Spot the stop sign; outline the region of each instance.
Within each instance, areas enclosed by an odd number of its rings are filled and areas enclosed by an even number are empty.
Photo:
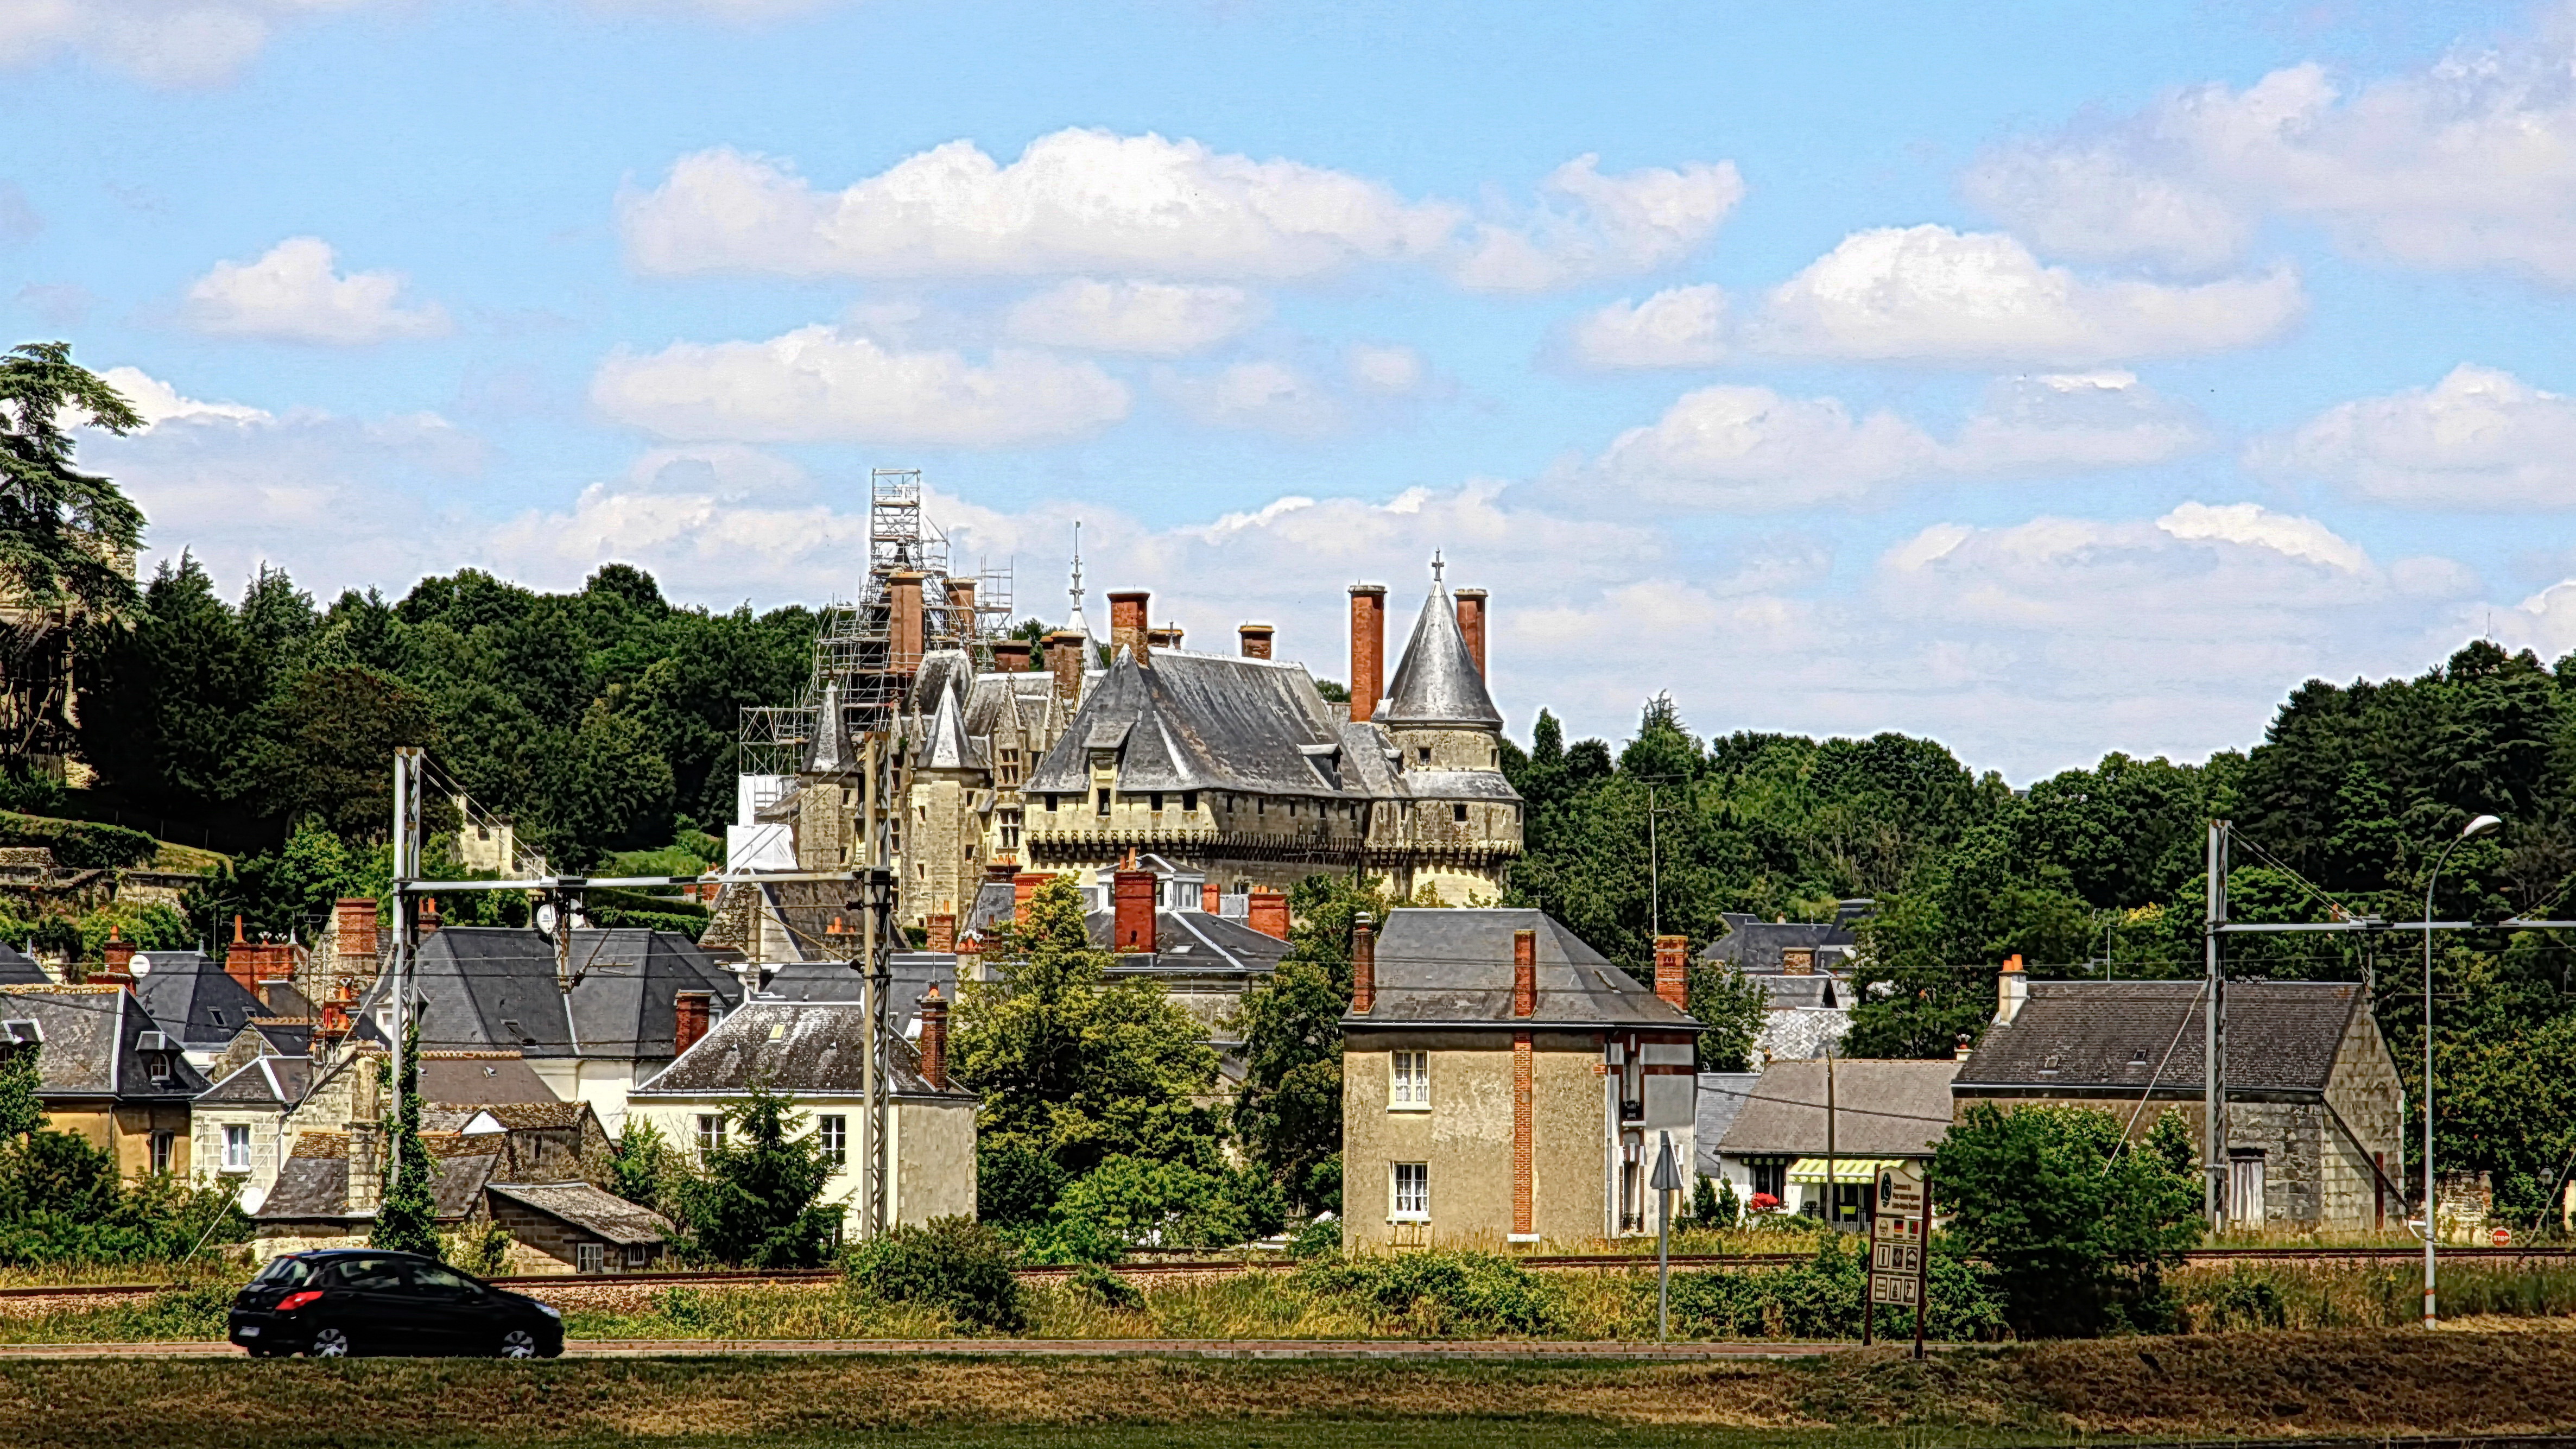
[[[2492,1245],[2500,1249],[2510,1245],[2511,1238],[2509,1230],[2501,1226],[2492,1230],[2490,1236]]]

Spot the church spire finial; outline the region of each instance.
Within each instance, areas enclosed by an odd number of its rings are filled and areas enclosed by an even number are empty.
[[[1440,551],[1435,549],[1434,559],[1430,563],[1436,585],[1442,582],[1444,565]]]

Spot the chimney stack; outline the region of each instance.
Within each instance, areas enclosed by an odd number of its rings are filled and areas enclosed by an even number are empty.
[[[103,948],[104,974],[131,983],[131,961],[137,950],[134,944],[123,942],[118,926],[111,924],[109,937]]]
[[[992,645],[993,667],[998,672],[1010,673],[1029,672],[1031,665],[1032,645],[1030,641],[1019,639],[1003,639]]]
[[[963,647],[975,638],[977,631],[976,598],[977,579],[949,576],[944,581],[946,602],[949,614],[948,625],[958,644]]]
[[[1142,590],[1111,591],[1108,595],[1111,613],[1111,641],[1112,659],[1122,649],[1132,654],[1140,666],[1149,663],[1151,646],[1148,636],[1147,617],[1150,593]]]
[[[416,936],[424,939],[434,934],[440,927],[441,917],[434,897],[423,897],[417,917]]]
[[[1483,589],[1462,589],[1454,591],[1456,619],[1480,678],[1486,676],[1486,648],[1485,635],[1487,591]]]
[[[898,674],[909,675],[917,672],[925,649],[925,627],[923,587],[927,574],[916,570],[900,570],[889,575],[889,670]]]
[[[1369,1014],[1373,1009],[1375,990],[1374,962],[1375,954],[1375,936],[1373,916],[1364,912],[1354,916],[1350,949],[1352,968],[1351,1010],[1357,1014]]]
[[[1265,623],[1247,623],[1238,626],[1241,657],[1267,660],[1272,658],[1274,627]]]
[[[1027,927],[1030,910],[1030,903],[1035,893],[1052,879],[1051,874],[1035,872],[1025,872],[1013,876],[1014,908],[1014,924],[1022,928]]]
[[[348,1035],[351,1023],[348,1007],[344,1002],[335,999],[322,1002],[319,1007],[319,1017],[311,1036],[310,1053],[318,1058],[337,1046]]]
[[[1088,645],[1085,634],[1072,630],[1056,630],[1049,634],[1045,642],[1047,665],[1053,677],[1055,697],[1069,709],[1079,704],[1082,691],[1084,674],[1089,661],[1085,657]]]
[[[705,1037],[709,1031],[713,993],[701,990],[684,990],[675,994],[675,1055],[683,1054]]]
[[[1665,935],[1654,938],[1655,994],[1678,1011],[1688,1013],[1687,936]]]
[[[945,1058],[949,1006],[934,982],[919,1001],[919,1031],[918,1051],[921,1073],[924,1079],[934,1090],[945,1091],[949,1086]]]
[[[1159,628],[1148,628],[1147,637],[1150,648],[1158,650],[1167,649],[1177,651],[1181,649],[1185,631],[1178,625],[1168,624]]]
[[[1527,1018],[1534,1015],[1537,1000],[1535,933],[1534,929],[1519,929],[1514,933],[1514,968],[1513,1013],[1516,1017]]]
[[[1954,1050],[1954,1060],[1960,1062],[1966,1062],[1973,1054],[1973,1047],[1969,1036],[1965,1032],[1958,1035],[1956,1046]]]
[[[1118,954],[1151,954],[1157,950],[1155,909],[1156,881],[1151,871],[1122,869],[1115,872],[1113,878],[1114,923],[1111,950]]]
[[[952,952],[956,949],[957,917],[954,913],[935,913],[927,916],[925,922],[927,933],[925,949],[935,952]]]
[[[2019,955],[2015,954],[2007,959],[2001,966],[1998,979],[1998,1010],[1994,1022],[1999,1025],[2011,1023],[2027,999],[2028,991],[2028,978]]]
[[[335,958],[332,968],[343,983],[371,982],[378,971],[378,905],[372,897],[345,897],[336,899],[334,907]]]
[[[1216,881],[1203,881],[1202,888],[1201,909],[1204,914],[1215,916],[1221,914],[1221,888]]]
[[[1386,586],[1362,583],[1350,585],[1350,676],[1349,689],[1352,722],[1365,722],[1372,718],[1382,693]]]
[[[1249,894],[1247,927],[1283,941],[1288,939],[1290,931],[1290,916],[1287,896],[1283,893],[1254,890]]]

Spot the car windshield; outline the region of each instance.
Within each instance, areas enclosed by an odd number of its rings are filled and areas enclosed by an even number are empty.
[[[292,1287],[300,1286],[309,1280],[313,1273],[312,1265],[302,1258],[295,1256],[283,1256],[271,1260],[252,1281],[257,1285]]]

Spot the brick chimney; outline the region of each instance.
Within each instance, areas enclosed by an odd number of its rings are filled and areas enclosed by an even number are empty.
[[[135,944],[123,942],[118,927],[111,923],[110,935],[103,948],[104,975],[116,977],[128,983],[132,981],[131,962],[136,952]]]
[[[1157,950],[1155,909],[1156,879],[1150,871],[1123,869],[1113,873],[1114,918],[1111,951],[1120,954],[1150,954]]]
[[[1687,937],[1679,935],[1657,936],[1654,941],[1655,994],[1679,1011],[1688,1012]]]
[[[1365,722],[1373,717],[1383,689],[1383,670],[1386,586],[1364,583],[1350,585],[1350,679],[1348,688],[1353,722]]]
[[[953,913],[937,913],[926,916],[925,921],[927,935],[925,949],[935,952],[952,952],[956,949],[957,927],[957,916]]]
[[[1031,900],[1035,893],[1053,878],[1048,873],[1026,872],[1013,876],[1014,912],[1014,923],[1023,928],[1027,927]]]
[[[1147,636],[1150,648],[1156,650],[1179,650],[1182,646],[1185,631],[1179,626],[1172,623],[1161,627],[1147,629]]]
[[[319,1016],[311,1036],[311,1053],[318,1058],[337,1046],[348,1035],[351,1023],[349,1010],[345,1002],[334,999],[319,1003]]]
[[[1482,589],[1460,589],[1453,592],[1457,622],[1480,677],[1486,674],[1486,643],[1485,632],[1487,591]]]
[[[992,647],[993,666],[996,671],[1007,673],[1029,672],[1031,667],[1032,643],[1021,639],[1007,639],[996,642]]]
[[[1241,657],[1267,660],[1273,658],[1274,627],[1265,623],[1247,623],[1238,626]]]
[[[976,605],[977,579],[950,576],[944,580],[945,599],[949,613],[949,628],[961,644],[975,636],[977,626]]]
[[[337,899],[334,906],[335,972],[341,977],[370,982],[378,971],[378,905],[372,897],[345,897]]]
[[[1203,881],[1201,896],[1201,909],[1203,913],[1212,916],[1219,915],[1221,911],[1221,886],[1213,881]]]
[[[919,571],[904,570],[889,574],[889,669],[895,673],[908,675],[917,672],[925,649],[925,621],[923,603],[923,586],[927,575]]]
[[[424,939],[432,935],[440,928],[441,920],[435,897],[423,897],[416,918],[416,937]]]
[[[919,1002],[919,1026],[918,1053],[922,1077],[934,1090],[945,1091],[949,1085],[945,1059],[949,1008],[934,981]]]
[[[1289,938],[1290,918],[1287,896],[1283,893],[1254,890],[1250,893],[1247,925],[1252,929],[1284,941]]]
[[[2020,955],[2016,954],[2007,959],[2001,966],[1998,979],[1998,1010],[1994,1019],[1996,1024],[2010,1024],[2028,998],[2028,980]]]
[[[1077,630],[1056,630],[1047,635],[1045,645],[1047,666],[1053,677],[1055,697],[1069,708],[1078,704],[1081,696],[1086,665],[1087,638]]]
[[[713,992],[699,990],[685,990],[676,993],[674,1002],[675,1022],[674,1035],[675,1055],[683,1054],[705,1037],[709,1029],[712,1010]]]
[[[1357,1014],[1369,1014],[1373,1009],[1375,990],[1375,934],[1373,916],[1364,912],[1354,916],[1350,948],[1352,971],[1351,1010]]]
[[[1150,598],[1149,590],[1112,591],[1107,595],[1111,612],[1111,646],[1113,661],[1118,651],[1123,649],[1134,655],[1140,666],[1149,663],[1151,646],[1148,636],[1147,615]]]
[[[1537,996],[1535,934],[1534,929],[1521,929],[1514,932],[1514,967],[1513,1014],[1517,1017],[1526,1018],[1535,1014]]]

